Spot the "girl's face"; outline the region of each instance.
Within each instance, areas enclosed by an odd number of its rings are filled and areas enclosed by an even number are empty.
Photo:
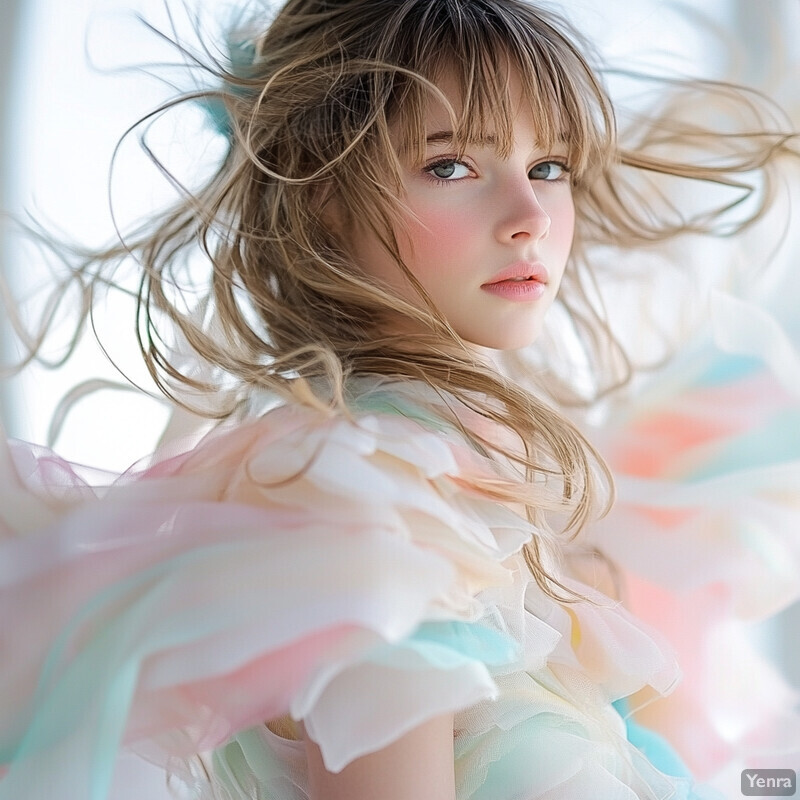
[[[574,228],[574,208],[565,145],[546,152],[538,143],[536,120],[525,106],[518,102],[512,152],[501,159],[492,138],[470,143],[463,157],[457,160],[452,141],[450,117],[441,103],[432,97],[426,112],[426,154],[423,163],[413,163],[401,154],[406,230],[396,232],[402,259],[459,336],[468,344],[497,350],[516,349],[531,344],[540,333],[546,312],[556,296],[570,251]],[[374,234],[356,226],[348,244],[360,268],[380,279],[410,303],[420,304],[420,298]],[[458,115],[460,95],[452,81],[443,81],[440,87]],[[511,79],[513,97],[522,98],[519,81]]]

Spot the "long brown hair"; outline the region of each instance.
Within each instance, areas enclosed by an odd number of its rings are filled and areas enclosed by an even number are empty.
[[[91,283],[110,280],[107,268],[132,255],[141,267],[136,330],[146,364],[164,394],[189,406],[191,394],[235,386],[216,415],[226,417],[254,386],[288,397],[302,381],[328,386],[323,401],[343,406],[344,387],[350,375],[374,374],[419,381],[513,433],[522,444],[519,452],[464,429],[476,445],[509,458],[521,468],[520,480],[498,490],[498,498],[525,502],[532,519],[546,529],[548,511],[567,511],[566,532],[575,533],[612,499],[611,481],[603,461],[575,426],[548,402],[474,359],[400,258],[396,234],[402,224],[399,161],[391,134],[399,130],[403,141],[422,147],[424,106],[444,73],[455,78],[463,100],[453,125],[457,148],[491,130],[501,154],[511,145],[515,109],[508,91],[508,70],[519,75],[525,99],[539,124],[542,148],[562,139],[568,147],[577,217],[576,243],[559,298],[598,372],[596,396],[627,380],[633,369],[596,300],[588,254],[596,245],[644,246],[690,232],[717,232],[725,207],[684,219],[665,218],[636,188],[638,176],[667,175],[745,187],[737,174],[759,170],[767,181],[763,204],[737,223],[738,230],[757,218],[769,196],[768,167],[779,153],[788,152],[791,137],[756,129],[724,134],[725,162],[714,161],[720,139],[699,126],[647,123],[627,146],[620,145],[613,109],[585,41],[560,18],[523,0],[289,0],[270,23],[254,18],[230,31],[230,38],[248,58],[208,65],[216,88],[188,93],[172,103],[201,101],[223,112],[231,147],[215,175],[198,192],[186,193],[175,207],[125,238],[125,244],[85,257],[74,274]],[[377,235],[419,294],[420,304],[407,303],[355,267],[346,242],[328,222],[327,204],[333,201]],[[212,268],[198,304],[186,301],[184,263],[199,252]],[[733,89],[697,83],[672,86],[669,94],[727,95],[759,116],[758,105]],[[569,383],[543,368],[539,387],[544,394],[567,403],[580,399]],[[547,592],[559,585],[545,566],[548,560],[533,542],[524,553],[532,573]],[[204,380],[172,356],[177,336],[220,381]],[[413,319],[420,334],[400,340],[388,334],[385,320],[399,313]],[[673,158],[669,146],[689,142],[693,159]],[[664,107],[660,116],[666,120],[674,108]]]

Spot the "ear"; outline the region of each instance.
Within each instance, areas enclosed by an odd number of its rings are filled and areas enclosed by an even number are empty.
[[[333,237],[341,242],[351,227],[351,215],[342,201],[333,181],[327,180],[314,187],[311,198],[311,209],[315,216],[321,221],[322,225]]]

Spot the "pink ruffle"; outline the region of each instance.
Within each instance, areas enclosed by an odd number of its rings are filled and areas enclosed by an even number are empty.
[[[497,467],[459,439],[398,415],[363,414],[353,421],[299,405],[279,407],[256,419],[214,432],[186,453],[158,461],[95,491],[68,465],[47,452],[16,444],[0,461],[2,485],[16,504],[3,507],[4,555],[0,569],[2,672],[0,747],[18,757],[0,787],[2,799],[25,788],[31,798],[56,775],[81,797],[108,785],[117,743],[125,743],[161,762],[216,748],[235,734],[289,712],[319,743],[327,768],[337,770],[438,713],[455,710],[465,731],[503,711],[501,676],[522,672],[541,698],[528,711],[554,709],[584,729],[581,760],[606,736],[610,767],[623,781],[629,759],[610,701],[648,685],[658,692],[669,691],[678,675],[667,646],[606,597],[565,610],[537,589],[519,551],[537,530],[478,488],[498,480]],[[424,624],[477,623],[521,646],[489,662],[408,638]],[[459,765],[466,786],[489,765]],[[353,694],[370,691],[370,702],[352,702]]]

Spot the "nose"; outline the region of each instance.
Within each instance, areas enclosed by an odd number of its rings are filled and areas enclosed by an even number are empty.
[[[501,191],[497,206],[501,211],[496,227],[496,233],[498,240],[504,243],[522,243],[528,240],[535,242],[546,237],[550,229],[551,219],[537,196],[536,188],[527,178],[523,181],[517,182],[513,186],[505,185]]]

